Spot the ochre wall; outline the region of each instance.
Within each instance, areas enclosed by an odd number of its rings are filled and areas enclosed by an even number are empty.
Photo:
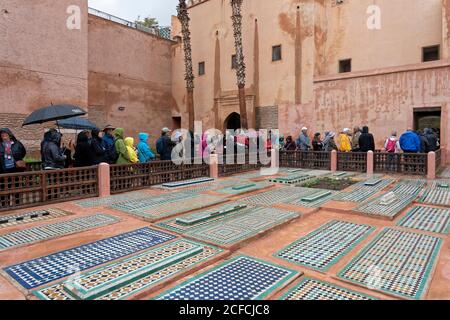
[[[99,125],[111,124],[115,126],[124,127],[127,136],[132,136],[136,138],[139,132],[149,132],[152,136],[152,145],[159,134],[163,126],[172,127],[172,109],[175,105],[171,93],[171,47],[173,42],[156,37],[94,16],[89,16],[89,109],[90,116]],[[120,111],[119,107],[124,107],[125,111]]]
[[[14,0],[2,0],[0,7],[0,61],[0,126],[9,126],[21,140],[25,141],[30,148],[36,147],[43,134],[44,129],[39,126],[32,126],[22,130],[20,125],[24,117],[35,109],[46,105],[62,103],[70,103],[87,108],[87,56],[88,50],[87,31],[87,2],[83,0],[51,0],[29,1],[24,6],[24,1]],[[69,30],[66,23],[69,16],[66,9],[71,5],[78,5],[81,10],[81,30]]]

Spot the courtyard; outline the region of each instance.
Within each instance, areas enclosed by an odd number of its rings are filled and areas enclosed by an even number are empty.
[[[249,171],[215,179],[203,177],[169,183],[101,198],[97,197],[12,211],[0,217],[0,299],[59,300],[147,300],[152,299],[173,300],[291,300],[450,299],[449,239],[450,221],[450,194],[448,169],[442,170],[433,181],[416,176],[373,174],[292,168],[281,168],[275,176],[262,176],[259,171]],[[311,181],[327,178],[345,186],[343,190],[310,188]]]

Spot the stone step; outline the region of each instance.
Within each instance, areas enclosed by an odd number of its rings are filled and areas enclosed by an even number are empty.
[[[256,184],[254,183],[252,184],[247,184],[233,187],[232,189],[238,191],[251,188],[256,186]]]

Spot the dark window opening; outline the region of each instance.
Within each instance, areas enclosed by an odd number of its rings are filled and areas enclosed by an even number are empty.
[[[282,50],[281,45],[277,45],[279,46],[273,46],[272,49],[272,61],[278,61],[282,60]]]
[[[425,47],[422,49],[423,53],[423,62],[435,61],[440,60],[440,49],[439,45],[435,45],[437,46]]]
[[[233,69],[237,69],[237,57],[236,55],[232,55],[231,62],[231,68]]]
[[[347,73],[352,71],[352,61],[351,59],[348,59],[344,60],[340,60],[339,63],[339,73]]]
[[[205,75],[205,62],[200,62],[198,66],[199,70],[198,68],[198,72],[199,76]]]

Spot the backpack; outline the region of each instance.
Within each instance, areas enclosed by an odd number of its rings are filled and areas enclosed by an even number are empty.
[[[386,151],[390,153],[394,153],[396,150],[397,140],[389,139],[387,144]]]

